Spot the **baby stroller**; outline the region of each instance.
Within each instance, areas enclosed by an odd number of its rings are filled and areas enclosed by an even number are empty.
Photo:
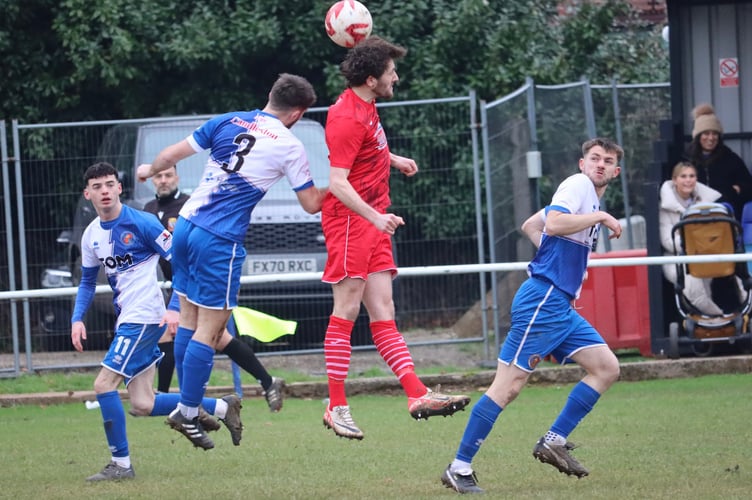
[[[669,358],[679,359],[680,345],[688,345],[696,356],[709,356],[720,342],[730,344],[751,339],[749,320],[749,313],[752,306],[752,280],[745,262],[712,262],[704,263],[676,264],[677,278],[675,289],[676,304],[680,315],[683,319],[682,323],[672,322],[669,326]],[[674,249],[676,255],[702,255],[744,253],[741,227],[727,206],[719,203],[699,203],[689,207],[672,229],[672,238],[679,234],[682,249]],[[711,287],[721,295],[734,298],[725,302],[722,314],[711,314],[700,310],[688,300],[684,292],[686,275],[713,280]],[[742,282],[742,290],[739,290],[738,281]]]

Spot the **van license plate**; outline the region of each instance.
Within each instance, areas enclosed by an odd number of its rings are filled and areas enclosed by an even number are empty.
[[[271,274],[309,272],[317,272],[316,258],[305,259],[295,258],[280,258],[278,259],[255,259],[249,260],[247,268],[249,274]]]

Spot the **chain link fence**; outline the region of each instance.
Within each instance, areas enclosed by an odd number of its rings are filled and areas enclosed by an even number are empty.
[[[670,116],[669,84],[593,85],[586,81],[554,86],[535,85],[530,79],[520,89],[494,102],[477,101],[475,94],[445,99],[380,103],[379,110],[392,152],[416,159],[421,172],[409,179],[394,171],[392,177],[392,211],[407,221],[395,236],[395,255],[400,268],[436,266],[436,273],[409,273],[395,281],[395,301],[401,329],[452,330],[460,341],[483,341],[487,348],[493,338],[499,344],[509,321],[508,314],[512,295],[525,275],[524,271],[447,273],[453,265],[529,261],[534,247],[518,233],[520,225],[530,214],[548,203],[558,182],[577,171],[581,143],[595,135],[611,136],[625,148],[622,174],[604,200],[605,208],[616,217],[625,217],[627,232],[618,242],[627,249],[644,246],[645,193],[644,187],[660,120]],[[90,207],[81,200],[83,170],[96,161],[107,159],[121,169],[125,202],[140,208],[153,192],[133,182],[133,170],[141,161],[150,161],[161,148],[184,137],[208,116],[117,121],[46,124],[11,124],[12,155],[5,123],[0,121],[2,156],[2,194],[0,232],[6,244],[0,251],[0,290],[19,291],[17,296],[0,291],[0,373],[18,374],[24,357],[26,370],[57,367],[39,353],[70,350],[69,321],[76,281],[75,230],[94,218]],[[272,345],[253,345],[266,354],[320,347],[331,308],[330,290],[322,290],[319,281],[307,275],[283,288],[244,282],[241,293],[244,305],[300,322],[298,333]],[[101,340],[96,347],[106,349],[114,320],[101,312],[110,308],[111,294],[97,295],[101,307],[92,308],[87,322]],[[304,140],[314,170],[325,151],[323,136],[315,128],[325,123],[326,108],[313,108],[307,114],[313,133]],[[282,238],[281,226],[262,225],[285,215],[263,209],[248,235],[272,233]],[[370,340],[365,317],[360,319],[353,340],[365,348]],[[190,191],[192,167],[180,165],[181,187]],[[154,129],[154,141],[147,146],[141,136]],[[327,173],[315,175],[317,184],[326,185]],[[294,226],[293,234],[303,238],[302,226]],[[298,266],[313,259],[297,258]],[[279,189],[290,190],[282,180]]]
[[[521,224],[531,214],[549,203],[558,184],[567,177],[577,172],[582,143],[595,136],[605,136],[616,140],[625,150],[621,174],[607,191],[602,202],[602,208],[618,218],[623,218],[624,236],[612,244],[607,238],[601,238],[598,252],[645,247],[645,218],[658,216],[645,213],[645,188],[655,140],[659,139],[659,121],[670,117],[670,85],[665,83],[634,85],[629,84],[592,85],[587,80],[554,86],[538,85],[529,79],[524,86],[497,101],[481,104],[484,150],[483,156],[488,214],[489,253],[491,262],[525,261],[532,258],[534,248],[519,231]],[[512,294],[525,276],[524,272],[493,274],[489,302],[493,311],[492,319],[497,342],[509,323],[508,312]]]
[[[151,161],[160,149],[185,137],[209,116],[133,120],[43,124],[12,123],[11,133],[14,156],[3,160],[3,213],[12,215],[0,227],[6,241],[13,243],[0,254],[0,272],[4,290],[48,290],[39,296],[24,292],[12,300],[0,300],[4,320],[0,329],[0,352],[5,353],[0,370],[17,371],[20,350],[28,355],[26,365],[36,369],[48,368],[46,357],[32,355],[52,351],[70,351],[70,318],[80,262],[78,244],[82,230],[96,215],[89,203],[82,199],[82,173],[93,162],[107,160],[120,170],[124,203],[139,208],[154,195],[151,183],[137,184],[133,176],[136,165]],[[395,237],[396,256],[399,267],[478,262],[483,234],[475,215],[481,211],[476,186],[480,184],[477,130],[473,123],[476,101],[473,94],[454,98],[380,104],[380,114],[392,152],[416,159],[421,172],[410,179],[392,171],[392,211],[407,220]],[[323,270],[323,261],[315,258],[323,247],[318,216],[308,225],[286,202],[296,197],[283,179],[272,189],[255,211],[246,246],[250,254],[245,266],[260,270],[291,272]],[[304,279],[291,283],[243,284],[240,304],[298,322],[298,332],[272,344],[254,344],[255,350],[271,352],[321,347],[331,308],[331,289],[318,280]],[[449,329],[465,311],[480,300],[482,284],[478,275],[399,277],[395,284],[395,300],[401,329]],[[317,185],[328,184],[328,161],[323,132],[327,108],[313,108],[306,114],[305,127],[292,129],[304,141]],[[99,293],[86,318],[90,349],[106,349],[112,334],[112,293]],[[182,190],[189,191],[197,182],[207,157],[199,155],[178,165]],[[371,342],[365,315],[360,315],[354,338],[357,345]]]

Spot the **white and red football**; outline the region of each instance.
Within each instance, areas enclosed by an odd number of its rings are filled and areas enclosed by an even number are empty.
[[[332,5],[326,14],[325,23],[326,32],[330,39],[338,45],[347,48],[353,47],[361,41],[370,36],[372,29],[372,18],[370,12],[363,4],[356,0],[341,0]]]

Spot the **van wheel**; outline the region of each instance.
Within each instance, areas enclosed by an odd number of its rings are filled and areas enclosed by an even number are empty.
[[[669,341],[668,352],[667,354],[669,359],[679,359],[679,325],[676,321],[669,324]]]

